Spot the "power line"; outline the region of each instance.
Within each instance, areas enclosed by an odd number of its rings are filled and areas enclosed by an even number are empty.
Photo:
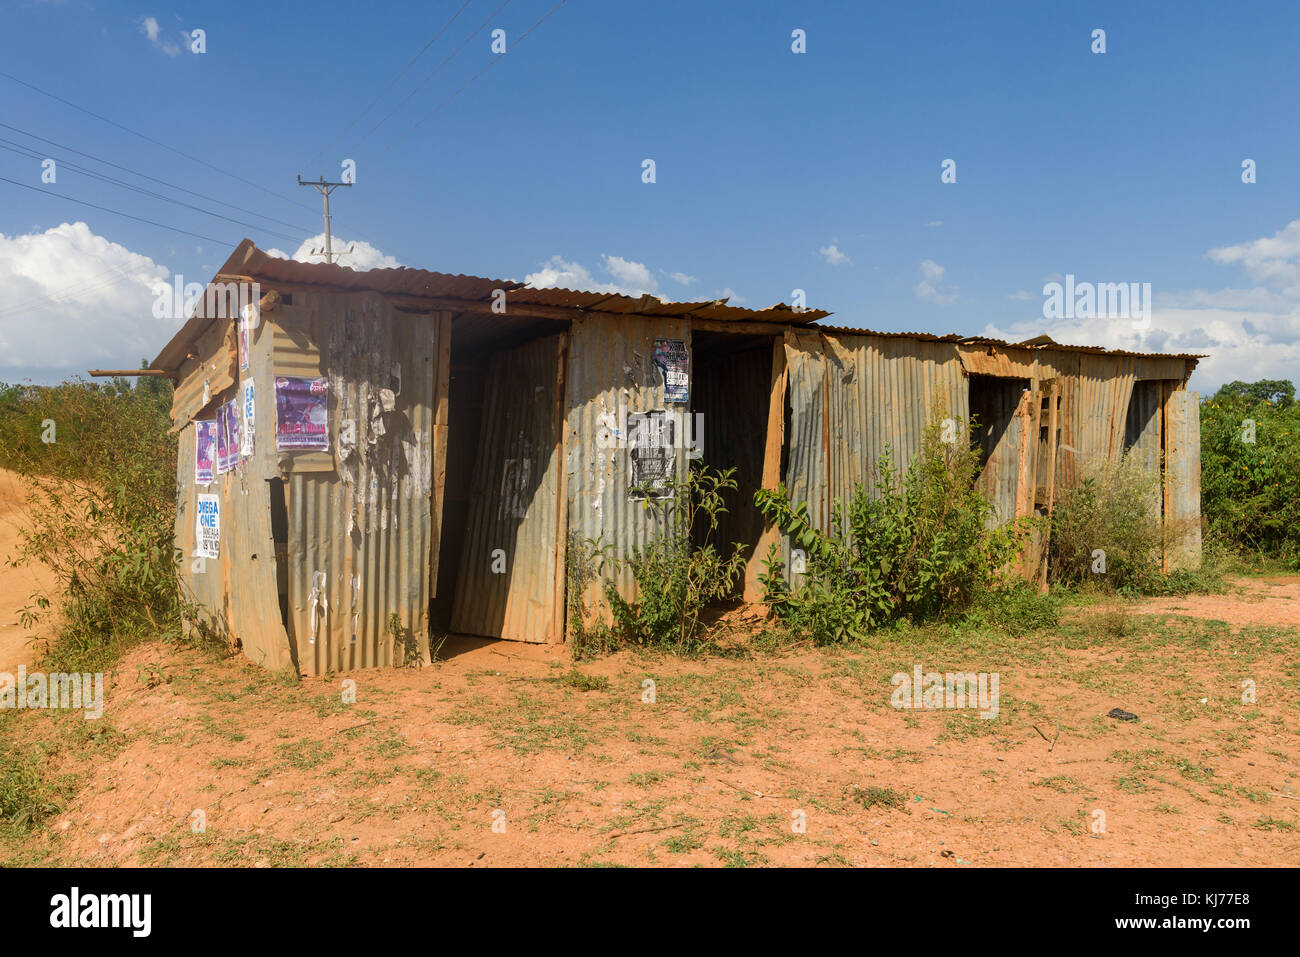
[[[66,304],[76,299],[136,278],[123,272],[120,267],[111,267],[112,272],[99,274],[77,286],[64,290],[57,296],[43,296],[9,307],[0,313],[0,319],[5,319],[13,315]]]
[[[228,245],[234,247],[234,243],[195,233],[176,227],[139,217],[103,206],[52,191],[43,189],[4,177],[0,177],[0,182],[6,182],[19,187],[127,218],[143,223],[186,235],[223,246]]]
[[[417,128],[437,113],[469,85],[477,79],[503,57],[499,54],[494,56],[484,67],[445,99],[441,103],[386,146],[376,157],[377,159],[385,154],[394,146],[409,135]],[[524,39],[562,6],[567,0],[560,0],[549,11],[517,38],[512,41],[512,46],[516,48]]]
[[[475,31],[431,72],[377,124],[367,133],[357,145],[363,143],[417,92],[445,66],[464,49],[466,45],[486,27],[497,14],[513,0],[504,0],[498,8],[491,13]]]
[[[160,147],[268,194],[306,209],[311,208],[284,195],[268,189],[252,181],[223,169],[197,157],[193,156],[108,118],[78,105],[18,78],[4,71],[0,71],[0,76],[33,90],[44,96],[48,97]]]
[[[291,223],[206,195],[112,162],[5,123],[0,122],[0,126],[28,137],[57,147],[72,153],[173,189],[282,225],[304,232],[308,231],[304,227]]]
[[[65,167],[75,172],[80,172],[98,180],[182,207],[252,229],[272,234],[292,241],[298,238],[289,234],[228,217],[176,199],[105,175],[65,160],[56,160]],[[11,140],[0,138],[0,148],[36,159],[42,159],[41,154]]]
[[[435,35],[417,54],[393,79],[333,140],[314,154],[308,162],[309,166],[326,150],[333,146],[349,132],[353,126],[368,114],[374,107],[395,85],[406,73],[448,29],[473,0],[466,0],[460,7]]]

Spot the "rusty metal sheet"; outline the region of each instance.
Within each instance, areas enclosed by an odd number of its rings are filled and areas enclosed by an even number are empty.
[[[571,326],[566,377],[566,447],[567,529],[580,540],[593,539],[612,547],[611,557],[623,560],[661,534],[650,511],[638,500],[629,498],[629,459],[625,441],[628,412],[644,412],[663,409],[685,412],[686,405],[665,405],[662,378],[653,361],[655,338],[684,339],[689,353],[692,341],[689,319],[655,320],[632,317],[615,324],[591,318],[576,318]],[[611,574],[624,598],[636,596],[631,571],[624,567]],[[689,465],[684,450],[679,450],[675,458],[677,478],[685,478]],[[589,588],[585,598],[593,609],[604,603],[598,588]]]
[[[963,368],[968,374],[1020,378],[1028,379],[1032,377],[1037,358],[1034,351],[1027,349],[997,347],[991,344],[980,345],[967,343],[957,345]]]
[[[287,549],[290,633],[301,671],[311,674],[393,664],[402,651],[389,629],[389,617],[396,614],[399,636],[427,654],[432,509],[433,405],[441,323],[398,316],[383,297],[370,293],[340,295],[321,292],[295,295],[295,306],[305,307],[303,323],[309,326],[330,386],[330,442],[338,463],[337,472],[292,472],[287,480],[288,544]]]
[[[557,534],[560,462],[559,383],[563,351],[562,334],[531,342],[491,357],[484,394],[483,420],[451,620],[453,632],[534,642],[559,641],[556,627]]]
[[[724,321],[760,321],[806,325],[831,314],[817,309],[796,310],[782,303],[765,309],[750,309],[726,304],[725,300],[709,302],[673,302],[653,296],[636,296],[564,289],[532,289],[517,281],[451,274],[408,268],[356,270],[337,264],[305,263],[271,257],[245,238],[218,272],[218,278],[248,278],[270,286],[276,283],[318,287],[322,291],[350,292],[371,291],[397,296],[461,301],[483,305],[491,303],[497,290],[507,291],[507,308],[533,306],[592,312],[607,319],[624,316],[650,315],[667,320],[688,317]],[[151,367],[172,372],[180,368],[189,344],[202,332],[203,322],[192,317],[154,359]]]
[[[187,425],[220,394],[229,389],[234,383],[237,375],[236,340],[233,320],[211,320],[211,325],[194,345],[194,357],[186,360],[181,368],[181,373],[174,390],[171,414],[173,425],[171,431],[178,432]]]
[[[920,450],[926,428],[934,418],[965,422],[969,417],[968,390],[959,355],[951,343],[837,333],[833,335],[806,330],[786,330],[786,353],[790,415],[786,484],[794,501],[807,502],[815,527],[827,528],[836,502],[848,502],[859,483],[872,492],[877,488],[879,467],[888,449],[897,471],[905,470]],[[790,569],[789,540],[783,543],[784,557]]]
[[[207,488],[196,486],[194,473],[195,429],[190,423],[178,435],[178,487],[176,541],[183,554],[179,571],[183,591],[195,604],[200,624],[229,641],[238,641],[247,659],[275,671],[292,666],[291,644],[281,619],[277,588],[277,557],[270,524],[270,495],[267,480],[266,440],[274,433],[274,406],[264,398],[270,382],[271,356],[270,336],[259,328],[250,332],[250,369],[244,376],[253,378],[255,399],[254,455],[231,472],[217,476]],[[199,493],[218,495],[220,506],[220,544],[218,560],[195,559],[195,510]],[[236,386],[213,396],[217,402],[236,398]]]

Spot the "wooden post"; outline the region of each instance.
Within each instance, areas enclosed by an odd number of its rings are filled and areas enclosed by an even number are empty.
[[[780,466],[785,437],[784,432],[786,384],[787,372],[784,337],[778,336],[773,338],[773,354],[768,416],[763,464],[762,485],[763,489],[774,489],[781,483]],[[754,552],[747,562],[744,592],[744,600],[749,603],[762,602],[763,590],[758,578],[765,557],[772,544],[779,542],[780,531],[768,523],[760,536]]]

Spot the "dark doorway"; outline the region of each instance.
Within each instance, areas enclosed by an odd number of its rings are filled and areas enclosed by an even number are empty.
[[[697,545],[702,543],[706,533],[720,554],[730,554],[732,543],[743,543],[747,560],[752,561],[764,524],[754,502],[754,494],[761,487],[772,374],[773,337],[696,331],[692,335],[692,440],[697,443],[702,463],[720,471],[731,468],[738,487],[723,494],[727,511],[719,516],[719,527],[710,533],[706,525],[691,530]],[[743,590],[743,577],[736,590],[737,598]]]
[[[981,472],[1000,450],[1002,444],[1011,426],[1025,390],[1029,387],[1029,379],[981,375],[976,374],[969,377],[969,409],[973,425],[972,434],[972,446],[979,449]]]

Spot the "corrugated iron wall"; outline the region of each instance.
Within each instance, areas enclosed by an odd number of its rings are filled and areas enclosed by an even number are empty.
[[[272,321],[290,336],[277,336],[276,369],[281,374],[309,374],[316,357],[330,384],[330,453],[337,463],[337,471],[290,471],[287,485],[289,614],[291,635],[302,672],[310,674],[391,664],[402,651],[389,631],[388,618],[396,613],[401,637],[427,653],[432,508],[433,404],[438,388],[439,331],[447,326],[444,318],[398,313],[375,292],[345,295],[302,290],[294,293],[294,306],[272,313]],[[340,445],[340,435],[349,430],[356,436],[350,447]],[[385,411],[385,389],[392,391],[393,409]],[[287,452],[279,460],[317,453]]]
[[[951,344],[843,334],[825,334],[791,330],[786,333],[790,427],[786,483],[796,501],[806,501],[821,524],[829,520],[832,501],[849,499],[858,483],[876,488],[878,467],[888,448],[897,469],[905,469],[920,449],[924,433],[933,416],[966,421],[969,417],[968,390],[959,357]]]
[[[234,386],[212,396],[212,402],[200,412],[199,418],[214,418],[216,404],[234,398],[243,381],[253,378],[255,405],[254,455],[233,471],[215,477],[210,487],[195,486],[195,429],[192,422],[180,430],[178,448],[177,542],[184,555],[179,571],[183,589],[196,603],[200,622],[215,633],[240,642],[244,655],[255,663],[276,670],[292,666],[290,643],[281,619],[276,584],[275,546],[270,527],[270,494],[266,479],[268,468],[273,468],[274,407],[271,372],[272,336],[265,323],[250,332],[250,366]],[[203,561],[195,559],[195,510],[199,493],[220,496],[220,532],[219,559]]]
[[[1162,384],[1159,380],[1135,381],[1125,429],[1125,446],[1130,454],[1142,462],[1144,467],[1153,470],[1160,469],[1162,444]]]
[[[982,376],[970,379],[970,390],[983,389],[985,395],[971,395],[970,406],[983,408],[983,416],[978,423],[978,436],[988,458],[976,484],[994,508],[993,522],[1002,523],[1012,520],[1015,516],[1019,469],[1019,459],[1023,424],[1021,416],[1017,414],[1028,379]]]
[[[629,499],[629,461],[626,446],[626,413],[666,409],[684,413],[687,405],[664,405],[662,376],[653,362],[655,338],[683,339],[690,350],[689,319],[658,320],[630,317],[614,321],[577,317],[571,326],[566,379],[566,447],[567,527],[571,535],[613,546],[611,556],[622,560],[657,535],[653,517],[640,500]],[[629,569],[622,568],[613,576],[623,597],[634,597],[634,583]],[[676,457],[677,478],[684,478],[689,466],[683,449]],[[598,589],[588,588],[588,603],[599,605]]]
[[[482,425],[451,619],[453,632],[536,642],[559,640],[557,612],[557,545],[560,461],[559,408],[564,336],[542,338],[491,357],[485,389]]]

